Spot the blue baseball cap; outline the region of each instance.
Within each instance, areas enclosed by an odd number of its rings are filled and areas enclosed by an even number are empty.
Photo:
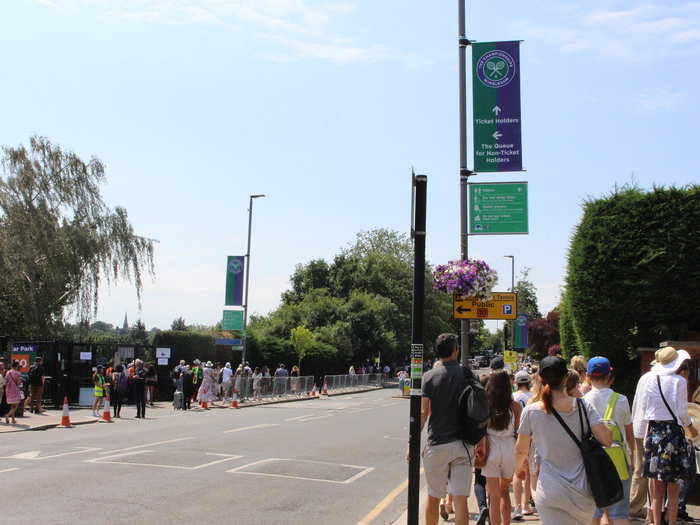
[[[606,357],[597,356],[589,360],[587,367],[587,374],[594,377],[599,375],[600,377],[608,375],[612,369],[610,361]]]

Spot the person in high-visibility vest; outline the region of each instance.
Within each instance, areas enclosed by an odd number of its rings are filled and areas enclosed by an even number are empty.
[[[102,406],[104,401],[105,391],[105,385],[106,381],[103,372],[103,365],[98,365],[95,372],[93,376],[94,388],[93,416],[99,417],[98,411]]]

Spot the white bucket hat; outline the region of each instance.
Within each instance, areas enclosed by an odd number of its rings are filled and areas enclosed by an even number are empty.
[[[691,359],[690,355],[684,349],[677,350],[671,347],[666,347],[656,352],[656,359],[651,371],[658,375],[667,375],[675,373],[684,361]]]

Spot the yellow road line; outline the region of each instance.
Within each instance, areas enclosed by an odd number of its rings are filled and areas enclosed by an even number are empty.
[[[383,499],[365,516],[359,521],[358,521],[356,525],[368,525],[380,515],[408,486],[408,480],[406,480],[395,488]],[[421,468],[421,475],[423,472],[423,468]]]

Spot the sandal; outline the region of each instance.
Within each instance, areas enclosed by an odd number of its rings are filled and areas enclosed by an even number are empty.
[[[439,508],[440,516],[441,516],[443,520],[447,521],[449,517],[449,515],[446,510],[445,504],[441,503],[439,506]]]

